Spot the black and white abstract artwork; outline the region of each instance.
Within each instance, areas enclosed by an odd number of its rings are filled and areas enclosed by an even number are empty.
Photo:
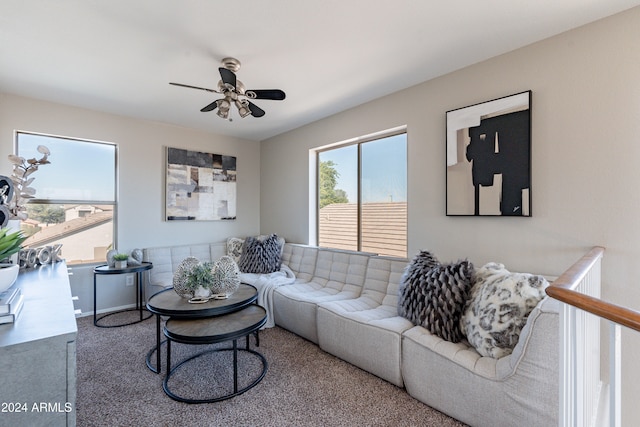
[[[232,220],[236,218],[236,157],[218,154],[207,153],[167,147],[166,188],[166,221],[187,220]]]
[[[447,159],[446,172],[446,215],[451,216],[531,216],[531,90],[490,101],[446,112],[446,155]]]

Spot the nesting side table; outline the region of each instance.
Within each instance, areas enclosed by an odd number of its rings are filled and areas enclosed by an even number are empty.
[[[153,313],[147,313],[146,318],[144,315],[143,292],[143,272],[153,268],[153,264],[149,262],[144,262],[140,265],[132,266],[121,269],[114,268],[107,265],[102,265],[94,268],[93,272],[94,274],[93,288],[94,292],[93,305],[93,311],[94,325],[98,327],[109,328],[129,325],[141,322],[151,317]],[[101,275],[126,274],[129,273],[136,273],[136,284],[137,288],[136,297],[136,308],[132,309],[122,310],[105,314],[97,318],[97,277]],[[114,325],[100,325],[98,322],[102,319],[109,316],[126,311],[135,311],[139,311],[139,319],[131,322]]]
[[[218,316],[238,311],[256,302],[258,295],[257,289],[253,286],[243,283],[241,283],[238,289],[226,299],[214,299],[202,304],[195,304],[189,303],[187,299],[181,297],[171,288],[159,292],[150,297],[147,302],[147,310],[156,315],[156,346],[149,351],[146,358],[146,363],[149,369],[156,373],[161,373],[161,316],[169,317],[173,319],[199,319]],[[151,360],[154,351],[156,354],[156,364],[154,367]]]
[[[256,304],[252,304],[234,312],[218,316],[195,319],[168,319],[164,328],[164,334],[167,338],[167,346],[166,357],[167,371],[163,383],[163,389],[168,396],[174,400],[186,403],[211,403],[229,399],[245,392],[257,385],[264,377],[268,368],[266,358],[260,353],[250,348],[249,336],[259,330],[266,322],[267,316],[264,308]],[[233,358],[233,391],[220,395],[195,399],[181,396],[170,389],[169,382],[171,377],[180,367],[193,360],[209,353],[231,351]],[[179,362],[176,366],[171,367],[171,342],[195,345],[215,344],[232,340],[232,347],[206,350]],[[239,387],[238,372],[238,354],[241,350],[257,359],[261,364],[261,369],[250,383],[241,388]],[[244,337],[246,341],[244,348],[239,347],[237,341]]]

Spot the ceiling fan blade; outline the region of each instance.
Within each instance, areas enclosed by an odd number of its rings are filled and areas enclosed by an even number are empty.
[[[204,112],[208,112],[214,110],[218,105],[218,101],[216,100],[204,107],[199,111]]]
[[[219,93],[217,90],[199,87],[183,84],[170,82],[169,84],[177,86],[195,89],[202,90],[214,93]]]
[[[228,69],[221,67],[219,69],[222,81],[226,84],[233,86],[235,89],[236,85],[236,76],[234,72]]]
[[[265,115],[265,111],[260,108],[254,104],[250,102],[248,102],[248,107],[251,112],[252,116],[257,117],[261,117]]]
[[[265,89],[261,90],[246,90],[245,93],[246,96],[251,99],[258,99],[279,100],[284,100],[286,96],[285,92],[281,90],[277,89]]]

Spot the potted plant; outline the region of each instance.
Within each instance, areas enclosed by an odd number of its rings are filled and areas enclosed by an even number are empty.
[[[209,298],[211,294],[211,289],[214,283],[214,275],[212,269],[212,264],[209,262],[204,262],[193,266],[187,274],[186,281],[186,288],[192,293],[194,298]]]
[[[26,238],[23,236],[22,231],[19,231],[11,233],[9,227],[0,228],[0,293],[9,288],[16,280],[19,270],[19,262],[12,263],[9,259],[11,256],[19,252],[22,244]]]
[[[118,253],[113,256],[113,258],[115,262],[115,268],[120,269],[128,268],[127,267],[127,261],[129,257],[129,255],[125,253]]]

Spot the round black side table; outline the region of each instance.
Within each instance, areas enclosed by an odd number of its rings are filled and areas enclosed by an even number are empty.
[[[93,271],[94,275],[93,288],[94,292],[93,305],[93,311],[94,325],[98,327],[107,328],[125,326],[141,322],[153,316],[153,313],[149,313],[145,318],[143,315],[144,308],[143,299],[143,277],[142,273],[153,268],[153,264],[149,262],[143,262],[142,264],[119,269],[103,265],[95,267]],[[105,314],[97,318],[97,276],[102,275],[127,274],[129,273],[136,273],[136,284],[137,288],[136,297],[136,306],[135,308],[116,311]],[[101,325],[97,323],[106,317],[128,311],[139,311],[139,319],[131,322],[114,325]]]

